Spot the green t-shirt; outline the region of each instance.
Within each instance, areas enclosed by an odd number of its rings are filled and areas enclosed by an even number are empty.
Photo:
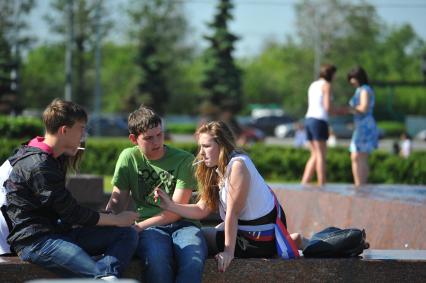
[[[149,218],[161,212],[163,210],[153,202],[153,189],[158,186],[166,192],[171,197],[176,189],[187,189],[191,190],[196,188],[196,181],[194,175],[192,163],[194,159],[193,155],[185,151],[167,146],[165,147],[166,151],[164,156],[158,160],[149,160],[143,155],[137,146],[126,149],[122,151],[116,164],[114,175],[112,181],[112,185],[117,187],[121,190],[130,190],[138,211],[142,220]]]

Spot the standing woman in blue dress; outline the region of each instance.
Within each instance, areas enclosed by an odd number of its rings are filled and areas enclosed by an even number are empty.
[[[368,77],[366,71],[361,67],[356,67],[347,74],[348,81],[352,86],[356,88],[355,93],[349,102],[354,118],[355,129],[353,133],[350,146],[352,169],[354,180],[354,184],[358,187],[367,183],[368,173],[369,175],[368,157],[371,152],[378,147],[378,133],[375,120],[373,116],[373,110],[375,103],[375,98],[373,90],[369,85]]]

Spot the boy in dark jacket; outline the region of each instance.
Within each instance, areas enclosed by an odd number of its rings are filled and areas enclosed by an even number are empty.
[[[81,144],[84,137],[87,115],[84,109],[72,102],[55,99],[46,109],[43,114],[43,121],[45,128],[45,136],[35,138],[20,148],[9,160],[13,168],[8,180],[4,184],[6,192],[6,212],[11,224],[8,242],[21,259],[40,265],[64,277],[88,277],[106,279],[112,279],[120,276],[123,269],[130,261],[138,241],[137,233],[131,226],[139,216],[136,212],[125,211],[117,215],[100,213],[84,207],[80,206],[65,187],[66,170],[76,165]],[[92,259],[92,255],[104,255],[98,260]]]

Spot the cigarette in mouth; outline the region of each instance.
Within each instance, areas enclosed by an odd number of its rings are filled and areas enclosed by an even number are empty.
[[[77,147],[78,150],[85,150],[85,148],[83,147]]]
[[[203,162],[204,162],[204,159],[202,159],[192,164],[192,166],[194,166]]]

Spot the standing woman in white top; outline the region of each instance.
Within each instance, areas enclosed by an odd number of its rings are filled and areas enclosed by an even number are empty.
[[[219,210],[223,222],[216,227],[202,227],[209,247],[209,252],[216,255],[219,271],[224,272],[234,257],[272,257],[278,253],[281,257],[292,258],[298,257],[298,249],[302,244],[302,238],[299,233],[288,235],[283,240],[280,235],[276,236],[276,227],[275,223],[279,222],[286,226],[285,214],[281,206],[277,204],[275,196],[257,170],[250,158],[244,153],[236,149],[234,137],[224,122],[211,122],[200,127],[196,134],[198,139],[199,149],[197,166],[195,174],[199,185],[199,201],[195,204],[184,204],[174,203],[162,190],[156,189],[155,197],[160,199],[160,207],[190,219],[201,219],[206,217],[212,212]],[[284,241],[286,246],[282,250],[277,247],[276,242]],[[281,252],[285,250],[285,256]]]
[[[302,184],[308,184],[311,180],[316,171],[318,185],[321,186],[326,183],[326,142],[329,135],[328,128],[328,114],[331,108],[331,98],[332,92],[330,87],[337,69],[334,65],[326,64],[321,67],[320,72],[320,78],[311,84],[308,91],[308,110],[305,119],[305,125],[310,152],[310,157],[306,164],[302,180]]]

